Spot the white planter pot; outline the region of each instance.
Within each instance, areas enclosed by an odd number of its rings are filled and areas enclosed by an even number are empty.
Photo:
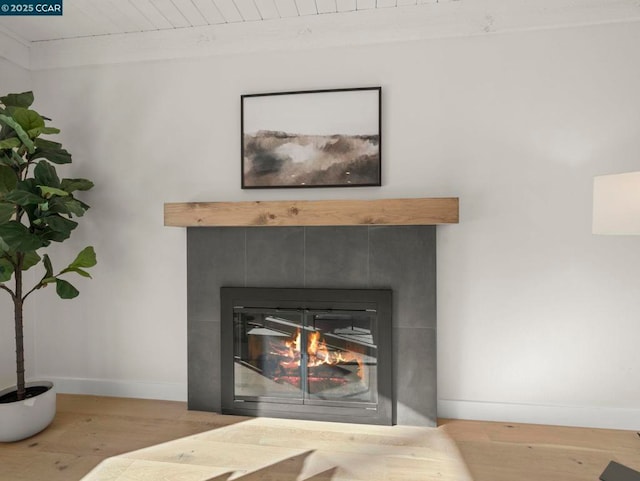
[[[22,401],[10,403],[4,403],[0,404],[0,442],[12,442],[22,440],[34,435],[46,428],[53,420],[56,410],[56,393],[53,383],[46,381],[35,381],[26,383],[27,387],[36,386],[45,386],[49,388],[46,392]],[[15,386],[0,391],[0,396],[15,390]]]

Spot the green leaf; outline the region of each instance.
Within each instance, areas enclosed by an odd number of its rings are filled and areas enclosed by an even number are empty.
[[[56,164],[61,164],[72,163],[71,154],[63,148],[56,150],[46,150],[38,148],[34,153],[30,151],[33,155],[31,156],[31,160],[42,158],[46,159]]]
[[[7,116],[3,114],[0,114],[0,121],[14,130],[17,135],[27,149],[29,153],[35,153],[35,146],[32,141],[19,123],[11,117]]]
[[[19,181],[16,186],[16,190],[24,191],[32,193],[32,194],[39,195],[39,190],[37,186],[36,180],[33,178],[26,178],[26,179]]]
[[[73,179],[68,179],[66,178],[61,180],[61,188],[67,192],[71,193],[78,190],[81,191],[85,191],[89,190],[94,187],[94,183],[86,179],[79,178]]]
[[[51,261],[48,255],[49,254],[44,254],[43,257],[43,263],[45,267],[45,275],[42,282],[44,282],[45,279],[50,278],[53,276],[53,269]]]
[[[11,154],[11,159],[12,165],[16,166],[20,166],[26,162],[24,158],[16,151],[12,149]]]
[[[50,215],[44,219],[49,227],[54,231],[65,234],[68,237],[73,229],[77,227],[78,223],[74,221],[65,218],[59,215]]]
[[[25,108],[17,108],[12,112],[12,117],[18,122],[25,132],[27,132],[33,129],[44,128],[45,126],[45,121],[36,111]]]
[[[65,233],[57,232],[48,227],[43,231],[37,234],[45,245],[49,245],[52,241],[55,242],[62,242],[66,240],[70,237],[70,233]]]
[[[59,297],[63,299],[70,299],[74,298],[78,296],[79,292],[75,287],[65,280],[56,278],[56,291]]]
[[[0,225],[9,222],[16,212],[15,205],[2,202],[0,202]]]
[[[45,139],[39,138],[38,138],[34,140],[34,142],[35,146],[40,149],[45,150],[49,150],[53,151],[58,150],[62,148],[62,144],[57,142]]]
[[[96,254],[93,246],[87,246],[78,254],[73,262],[69,265],[67,269],[74,268],[87,268],[95,266],[97,262]]]
[[[39,196],[23,190],[14,190],[5,195],[4,200],[8,202],[22,206],[33,205],[37,205],[43,202],[43,198]]]
[[[23,252],[36,250],[43,246],[43,243],[39,237],[29,232],[27,228],[19,222],[14,220],[12,220],[4,224],[0,225],[0,238],[6,245],[10,251],[19,251]]]
[[[18,181],[17,175],[13,169],[9,167],[4,165],[0,165],[0,194],[5,194],[15,189]]]
[[[6,165],[11,167],[16,165],[11,155],[6,155],[2,153],[0,153],[0,164]],[[11,151],[12,155],[15,152]]]
[[[0,97],[0,101],[6,106],[8,107],[12,106],[17,107],[27,108],[32,105],[34,100],[34,96],[32,91],[28,91],[23,93],[13,94],[9,94],[6,96]]]
[[[12,263],[6,258],[2,258],[0,261],[0,282],[6,282],[10,280],[12,276],[14,271],[14,267]]]
[[[51,197],[51,196],[56,195],[64,197],[69,196],[68,192],[61,189],[39,185],[38,184],[38,188],[40,189],[42,197],[46,199],[52,198]]]
[[[85,213],[90,207],[89,205],[77,199],[75,199],[80,206],[83,210]]]
[[[70,215],[83,216],[88,207],[87,205],[69,196],[70,197],[55,197],[50,199],[49,204],[49,208],[50,212]]]
[[[36,265],[40,262],[41,258],[37,253],[36,251],[28,251],[30,252],[26,252],[24,256],[22,270],[27,270],[32,267]]]
[[[9,149],[16,148],[21,146],[21,142],[19,138],[15,137],[10,137],[12,138],[5,139],[1,141],[0,142],[0,149]]]
[[[37,163],[34,170],[34,177],[38,185],[41,185],[58,188],[60,187],[60,180],[57,174],[55,167],[48,162],[43,160]]]
[[[82,269],[77,267],[73,267],[73,268],[70,267],[65,269],[59,274],[61,274],[69,272],[74,272],[84,277],[91,278],[91,275],[86,271]]]
[[[38,137],[39,135],[44,134],[55,134],[60,133],[60,129],[55,128],[51,127],[46,127],[42,126],[44,127],[39,127],[28,130],[27,133],[28,134],[30,138],[34,139]]]

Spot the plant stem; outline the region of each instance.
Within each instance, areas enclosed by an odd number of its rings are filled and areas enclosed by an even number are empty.
[[[38,289],[43,287],[43,285],[42,283],[38,283],[28,292],[22,297],[22,301],[24,302],[29,295]]]
[[[16,268],[14,272],[15,280],[15,292],[13,297],[14,305],[15,334],[16,338],[16,363],[17,385],[17,401],[24,400],[26,395],[25,380],[24,349],[23,314],[22,283],[22,269],[24,254],[18,252],[17,257]]]

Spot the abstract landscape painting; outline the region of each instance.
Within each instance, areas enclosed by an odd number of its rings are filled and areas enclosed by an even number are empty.
[[[381,122],[380,107],[381,87],[368,88],[290,92],[245,95],[241,96],[242,110],[242,188],[361,186],[381,186],[380,130]]]

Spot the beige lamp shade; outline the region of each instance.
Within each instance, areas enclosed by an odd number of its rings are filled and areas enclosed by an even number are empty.
[[[640,235],[640,171],[620,174],[598,176],[594,177],[593,200],[593,234],[628,235]]]

